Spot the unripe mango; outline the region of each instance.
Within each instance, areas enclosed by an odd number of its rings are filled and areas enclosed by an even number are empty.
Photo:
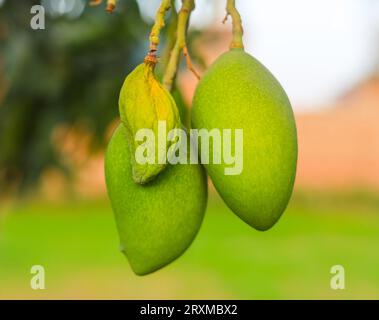
[[[273,226],[281,216],[287,205],[291,196],[295,179],[297,160],[297,138],[296,127],[293,112],[287,96],[280,84],[274,77],[261,63],[241,49],[233,49],[217,59],[204,76],[197,88],[193,102],[192,119],[193,127],[199,129],[243,129],[243,172],[239,175],[224,175],[227,163],[206,165],[206,169],[220,195],[231,210],[247,223],[258,230],[266,230]],[[213,154],[212,144],[209,153]]]
[[[180,119],[179,112],[174,99],[171,95],[156,78],[154,72],[155,62],[147,60],[138,66],[127,76],[122,87],[119,98],[119,108],[121,120],[127,130],[128,145],[130,146],[130,151],[134,154],[141,142],[135,140],[136,134],[140,129],[151,129],[157,138],[158,124],[161,120],[165,122],[167,132],[173,129],[180,128],[181,124]],[[157,140],[154,146],[154,150],[149,151],[156,155],[154,163],[146,163],[142,164],[135,161],[135,157],[131,157],[132,165],[133,178],[136,183],[144,184],[154,179],[166,166],[166,153],[172,143],[170,141],[165,145],[160,145]]]
[[[169,165],[152,181],[143,185],[133,182],[131,163],[131,154],[126,137],[127,131],[122,123],[120,124],[109,143],[105,159],[105,171],[107,188],[113,209],[119,234],[121,251],[126,255],[135,273],[141,275],[153,272],[163,267],[181,255],[190,245],[197,233],[201,225],[206,207],[207,197],[207,180],[205,171],[201,165],[187,165],[183,164]]]

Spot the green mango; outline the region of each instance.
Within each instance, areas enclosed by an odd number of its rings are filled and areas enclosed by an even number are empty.
[[[201,225],[206,207],[207,199],[207,179],[205,171],[201,165],[187,165],[183,164],[169,165],[152,181],[143,185],[135,183],[132,176],[131,154],[126,137],[127,131],[121,123],[114,133],[107,150],[105,158],[105,172],[107,189],[115,216],[120,242],[121,251],[126,255],[134,272],[139,275],[151,273],[165,266],[181,255],[189,246],[195,237]]]
[[[205,165],[208,173],[221,197],[234,213],[251,226],[262,231],[271,228],[278,220],[287,206],[292,193],[296,173],[297,159],[297,139],[296,126],[292,109],[288,97],[279,83],[274,77],[261,63],[241,49],[233,49],[220,56],[203,77],[196,90],[193,102],[192,117],[192,124],[195,129],[243,129],[243,172],[239,175],[225,175],[225,168],[230,167],[226,163]],[[210,153],[214,152],[210,144]],[[232,150],[235,146],[233,141]]]
[[[127,76],[120,92],[119,101],[119,108],[121,120],[127,130],[128,144],[133,154],[142,142],[135,140],[136,133],[141,129],[151,129],[157,138],[158,124],[161,120],[165,123],[167,132],[181,126],[178,109],[172,95],[162,85],[156,78],[154,71],[155,63],[147,60],[145,62],[136,67],[134,71]],[[166,167],[165,158],[166,154],[173,142],[169,141],[166,146],[161,146],[157,143],[152,151],[155,151],[155,163],[148,163],[140,164],[132,158],[133,179],[136,183],[143,184],[152,180]]]

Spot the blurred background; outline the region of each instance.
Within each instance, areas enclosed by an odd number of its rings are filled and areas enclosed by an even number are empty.
[[[148,298],[171,299],[292,299],[327,298],[379,299],[379,0],[236,0],[244,21],[246,49],[268,67],[283,85],[292,101],[297,121],[299,141],[299,162],[294,196],[281,221],[270,231],[262,233],[253,230],[231,213],[210,185],[210,198],[204,223],[194,243],[182,257],[161,271],[142,278],[134,275],[123,255],[118,252],[118,238],[104,183],[103,166],[104,149],[118,121],[118,94],[125,76],[143,59],[148,47],[148,35],[159,0],[120,0],[114,14],[104,13],[105,4],[91,8],[85,0],[58,0],[24,1],[0,0],[0,299],[18,298],[25,299],[86,299],[141,299]],[[189,48],[196,68],[203,74],[208,66],[229,47],[231,23],[223,23],[225,1],[198,1],[191,22]],[[183,119],[187,118],[197,80],[182,64],[174,95],[180,107]],[[31,6],[42,3],[46,10],[46,30],[34,30],[30,28]],[[335,291],[330,288],[330,270],[333,265],[343,265],[346,273],[346,289]],[[46,272],[46,290],[33,291],[30,286],[32,265],[44,265]],[[162,48],[162,61],[166,55]]]

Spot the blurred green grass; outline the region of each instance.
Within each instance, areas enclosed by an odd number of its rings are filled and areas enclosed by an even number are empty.
[[[196,239],[188,251],[179,259],[164,269],[149,276],[139,277],[132,273],[126,260],[117,247],[118,239],[110,207],[107,201],[77,201],[62,203],[53,203],[34,201],[19,205],[4,217],[0,232],[0,299],[18,298],[23,299],[159,299],[343,299],[379,299],[379,197],[362,194],[326,196],[314,193],[297,193],[282,219],[272,230],[264,233],[253,230],[233,215],[217,196],[211,195],[204,223]],[[46,290],[35,291],[30,288],[30,269],[32,265],[44,265],[46,272]],[[330,288],[330,268],[337,264],[344,265],[346,274],[346,289],[335,291]]]

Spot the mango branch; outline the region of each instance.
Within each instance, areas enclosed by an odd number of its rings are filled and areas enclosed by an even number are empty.
[[[233,31],[233,38],[231,43],[230,48],[239,48],[244,49],[243,39],[243,35],[244,31],[242,25],[242,20],[240,15],[237,9],[235,4],[235,0],[227,0],[227,4],[226,9],[227,13],[223,21],[224,24],[227,20],[229,15],[230,16],[232,17]]]
[[[150,51],[148,56],[155,55],[155,53],[158,49],[158,46],[160,42],[160,33],[163,28],[165,25],[165,15],[168,10],[170,10],[172,4],[172,0],[162,0],[161,4],[156,15],[156,18],[150,34]]]
[[[175,0],[171,0],[171,14],[169,24],[166,33],[166,42],[165,47],[161,55],[161,59],[160,60],[162,67],[163,70],[166,70],[167,65],[170,58],[170,55],[176,41],[176,34],[178,22],[178,14],[176,9]]]
[[[190,16],[192,12],[195,8],[195,0],[182,0],[182,6],[178,15],[177,32],[176,37],[176,41],[174,47],[171,52],[170,58],[163,79],[163,84],[168,90],[172,90],[173,83],[176,76],[180,58],[181,51],[185,57],[188,68],[193,72],[198,79],[200,79],[200,77],[193,67],[188,51],[186,43],[186,35],[187,35]]]
[[[196,70],[192,64],[192,62],[188,51],[187,46],[184,46],[183,50],[183,54],[186,60],[187,67],[195,76],[199,81],[201,78],[201,77]]]
[[[108,13],[112,13],[116,6],[116,4],[117,0],[107,0],[106,10]],[[91,6],[97,6],[101,4],[102,2],[102,0],[91,0],[90,3]]]
[[[106,11],[109,13],[112,13],[116,6],[116,0],[108,0],[107,3]]]

